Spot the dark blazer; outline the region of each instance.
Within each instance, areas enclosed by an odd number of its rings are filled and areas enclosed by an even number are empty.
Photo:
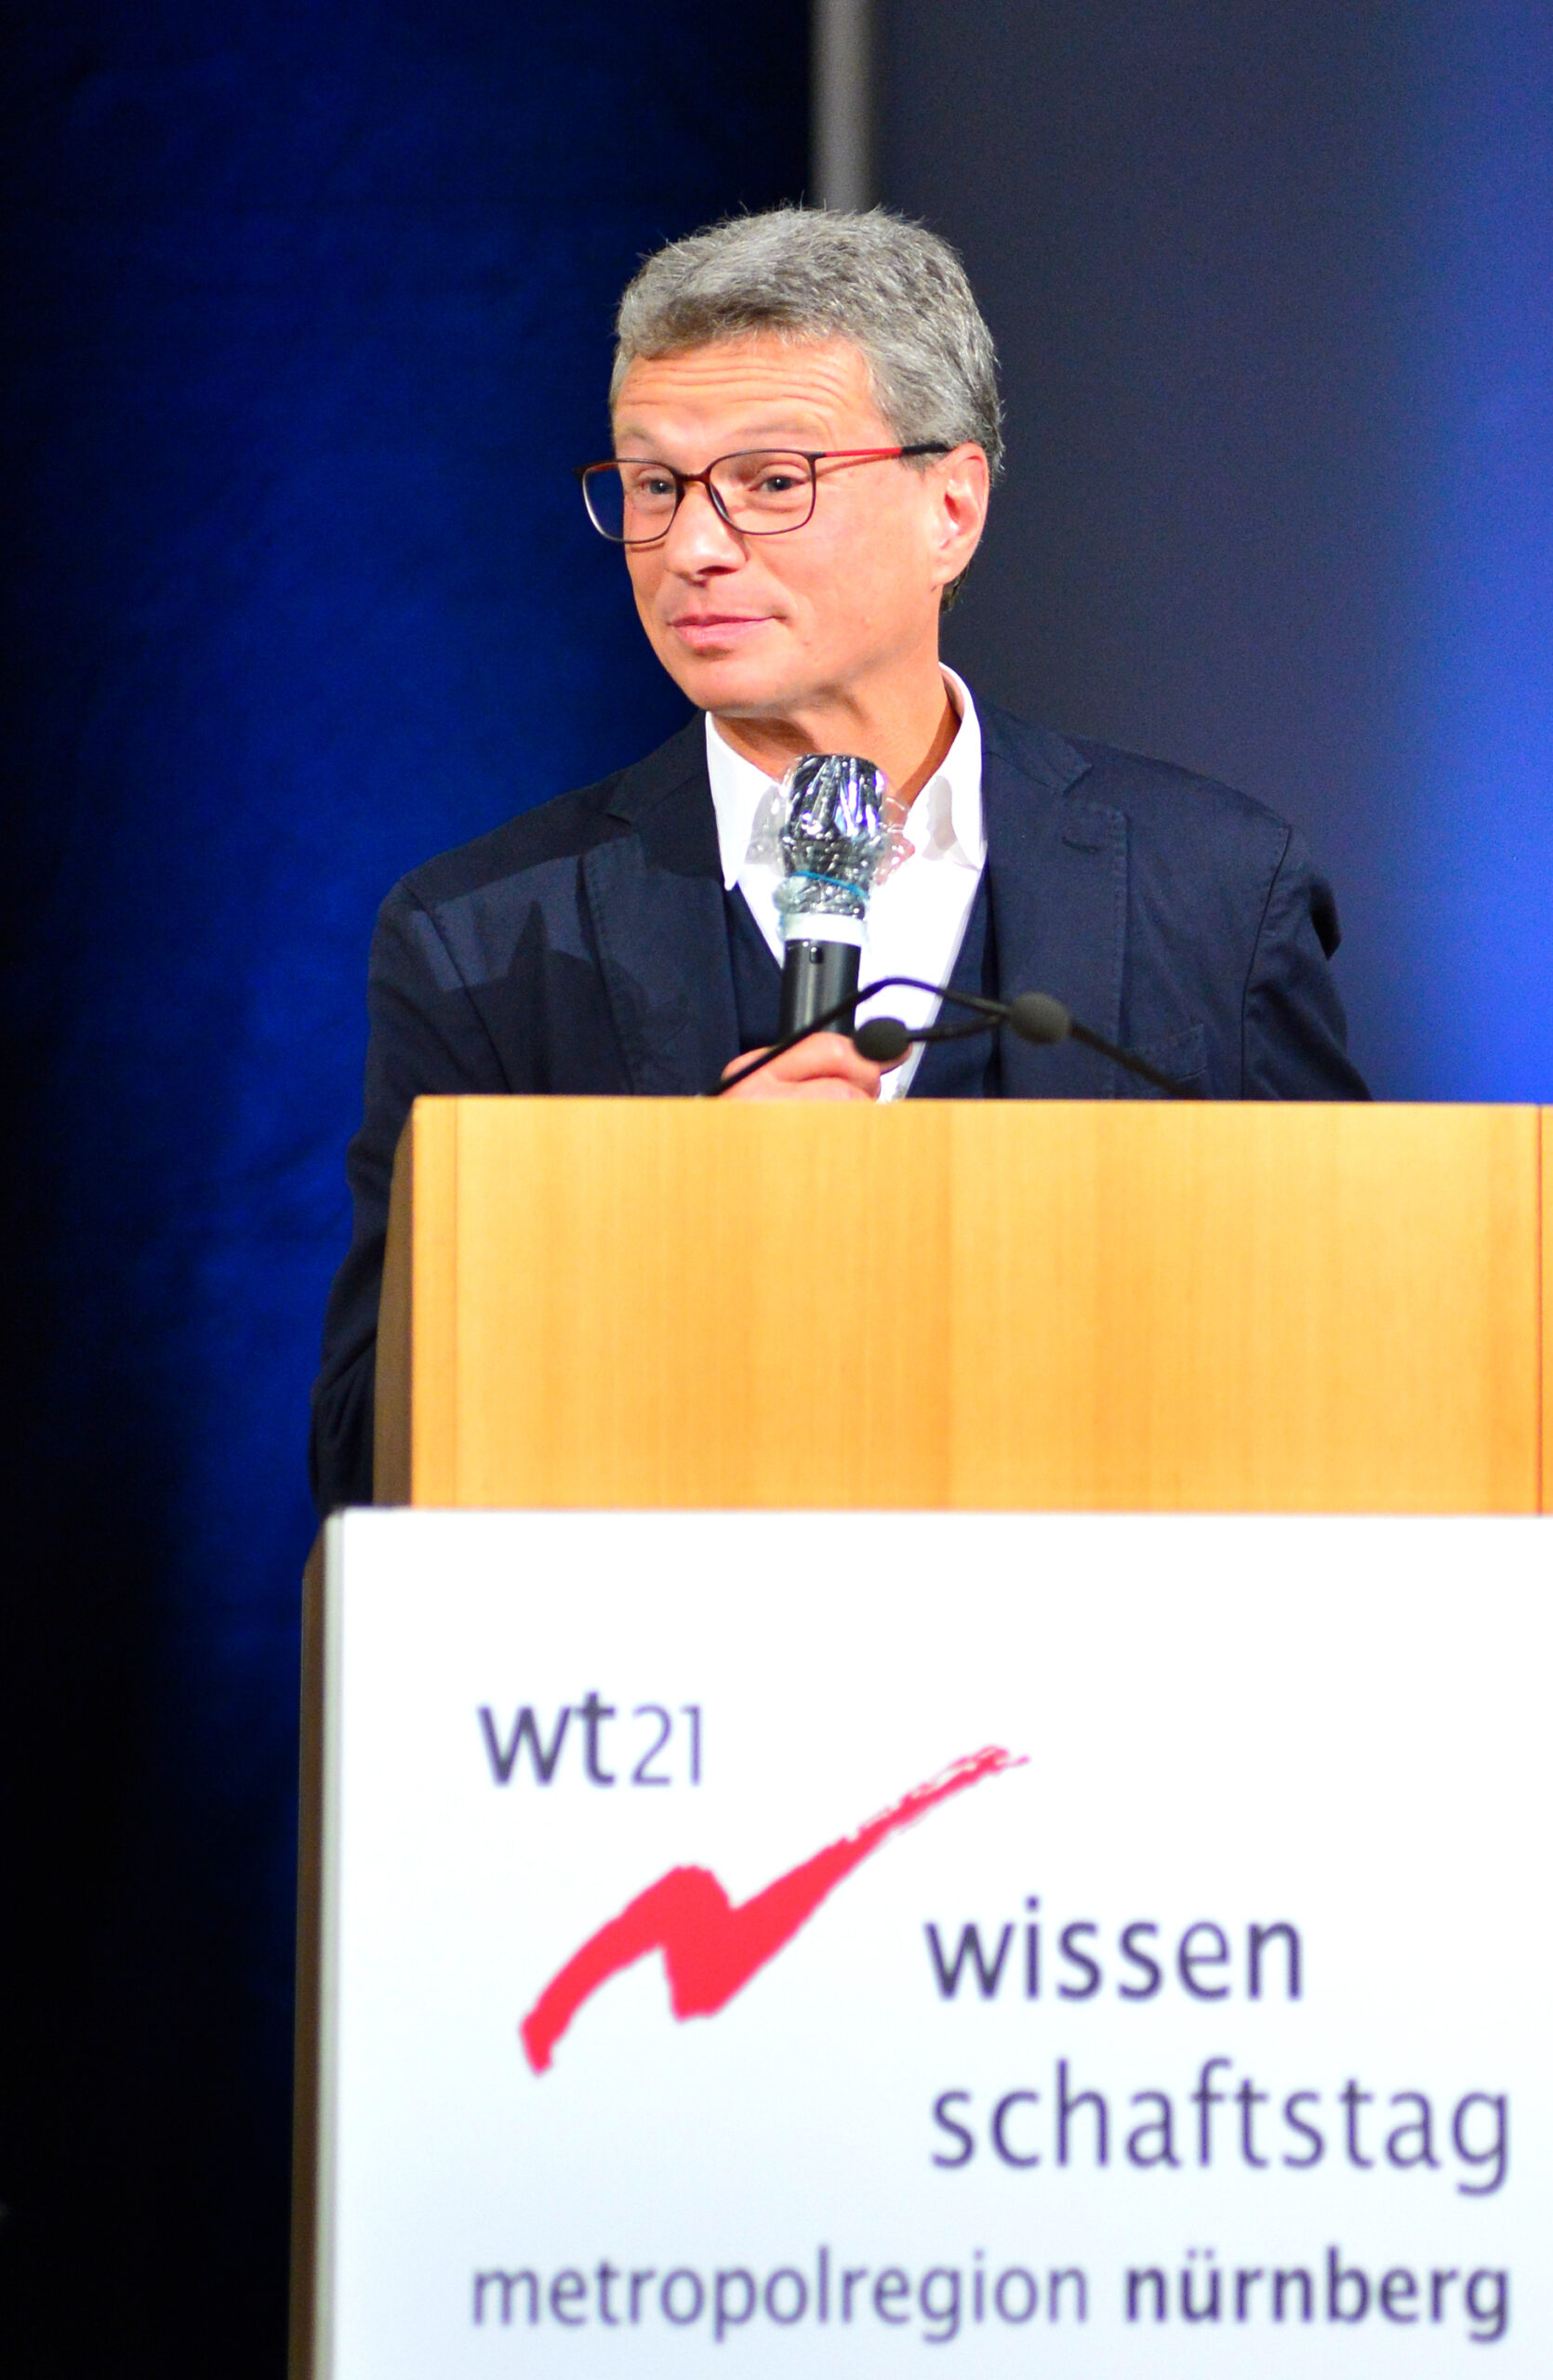
[[[410,1103],[421,1092],[693,1095],[710,1087],[739,1045],[717,835],[700,718],[645,760],[591,787],[552,800],[406,876],[383,903],[372,947],[364,1122],[347,1153],[355,1229],[328,1304],[312,1419],[312,1482],[320,1510],[370,1499],[375,1338],[392,1166]],[[985,709],[983,799],[993,948],[1001,995],[1039,988],[1055,995],[1087,1025],[1215,1098],[1355,1099],[1368,1094],[1345,1053],[1345,1019],[1327,962],[1339,936],[1334,899],[1295,831],[1254,800],[1175,767],[1057,735]],[[1000,1063],[1005,1096],[1082,1098],[1138,1096],[1143,1088],[1075,1042],[1039,1050],[1004,1036]]]

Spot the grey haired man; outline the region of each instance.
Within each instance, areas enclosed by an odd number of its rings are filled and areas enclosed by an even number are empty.
[[[986,706],[939,659],[940,617],[973,562],[1002,452],[993,346],[956,254],[934,234],[880,210],[852,216],[790,207],[714,226],[648,258],[621,299],[611,400],[615,451],[580,472],[592,526],[620,548],[644,634],[697,715],[668,746],[600,784],[548,801],[411,874],[387,897],[373,945],[365,1120],[348,1153],[355,1235],[330,1299],[313,1415],[312,1477],[321,1509],[370,1499],[373,1365],[390,1176],[404,1118],[418,1092],[696,1094],[776,1035],[781,972],[775,877],[758,828],[775,783],[801,752],[849,751],[879,763],[905,805],[911,854],[869,905],[868,968],[1000,997],[1050,991],[1095,1030],[1215,1098],[1362,1098],[1328,962],[1338,939],[1334,899],[1295,831],[1262,805],[1182,770],[1037,728]],[[818,1035],[739,1085],[735,1096],[842,1099],[1135,1095],[1138,1087],[1080,1047],[940,1042],[886,1073],[838,1035]],[[931,1022],[934,1004],[888,997],[910,1025]]]

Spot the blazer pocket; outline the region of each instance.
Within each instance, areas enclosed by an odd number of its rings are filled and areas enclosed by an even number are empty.
[[[1199,1024],[1180,1032],[1129,1051],[1184,1087],[1205,1083],[1209,1072],[1205,1025]],[[1131,1096],[1160,1099],[1168,1095],[1134,1078],[1127,1078],[1118,1086]]]

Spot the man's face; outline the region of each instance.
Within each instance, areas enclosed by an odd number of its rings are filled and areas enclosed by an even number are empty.
[[[803,528],[772,536],[741,536],[717,516],[703,487],[689,490],[663,540],[626,553],[639,614],[656,654],[694,705],[730,718],[781,719],[845,699],[936,651],[940,590],[970,560],[985,503],[985,462],[974,447],[922,463],[821,463],[815,514]],[[844,338],[793,344],[765,333],[630,365],[615,409],[616,454],[697,471],[726,454],[764,447],[808,451],[886,447],[899,443],[877,411],[863,354]],[[966,480],[966,460],[981,493],[971,523],[947,488]]]

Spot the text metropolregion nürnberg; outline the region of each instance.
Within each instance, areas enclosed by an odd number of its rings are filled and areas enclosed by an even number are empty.
[[[699,2334],[723,2346],[753,2326],[799,2333],[828,2325],[915,2333],[925,2344],[943,2347],[978,2329],[1017,2329],[1033,2323],[1085,2323],[1107,2304],[1082,2267],[1045,2268],[989,2258],[979,2248],[963,2263],[943,2263],[915,2271],[903,2265],[851,2265],[823,2245],[803,2265],[633,2268],[604,2259],[588,2268],[494,2267],[473,2273],[471,2314],[476,2328],[657,2329]],[[1188,2249],[1181,2262],[1143,2263],[1124,2268],[1108,2295],[1116,2315],[1128,2325],[1308,2325],[1444,2328],[1477,2344],[1491,2345],[1506,2335],[1509,2321],[1509,2276],[1504,2269],[1440,2266],[1369,2268],[1334,2243],[1320,2254],[1274,2265],[1221,2264],[1213,2249]]]

